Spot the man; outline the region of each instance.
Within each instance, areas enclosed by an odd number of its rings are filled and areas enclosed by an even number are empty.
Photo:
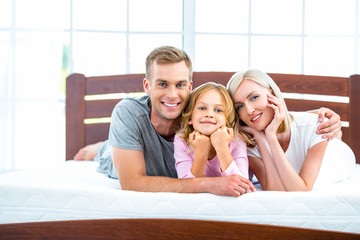
[[[146,59],[146,75],[142,85],[147,95],[137,99],[124,99],[114,109],[110,129],[109,140],[102,145],[96,158],[100,161],[100,171],[114,178],[119,178],[122,189],[127,190],[158,192],[173,192],[190,193],[209,192],[217,195],[232,196],[236,197],[250,191],[255,191],[253,184],[247,179],[238,175],[216,178],[177,179],[173,154],[173,140],[175,133],[179,126],[179,118],[188,100],[189,95],[192,89],[192,67],[191,60],[185,52],[176,48],[165,46],[153,50]],[[328,111],[333,119],[323,124],[325,132],[330,131],[326,137],[331,138],[339,131],[339,116]],[[96,154],[100,144],[88,146],[92,153],[86,157],[91,158]],[[86,147],[74,158],[78,160],[85,157]],[[326,111],[322,110],[318,117],[323,118]]]

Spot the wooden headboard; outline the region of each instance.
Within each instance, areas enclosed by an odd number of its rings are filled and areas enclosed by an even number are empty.
[[[79,149],[86,145],[107,139],[109,128],[109,118],[114,107],[124,96],[116,96],[112,100],[113,95],[106,95],[106,99],[99,99],[95,96],[106,94],[143,92],[142,82],[144,78],[144,74],[134,74],[107,76],[87,77],[82,74],[74,74],[70,75],[67,79],[66,84],[66,160],[72,159]],[[339,96],[348,98],[349,102],[334,102],[315,100],[285,99],[289,110],[298,111],[304,111],[324,107],[328,107],[340,115],[343,122],[348,122],[349,127],[345,126],[342,128],[343,134],[343,140],[351,147],[355,154],[358,164],[360,161],[360,75],[353,75],[348,78],[344,77],[313,76],[309,75],[280,74],[268,74],[273,78],[280,88],[282,92],[287,93],[311,94],[329,96]],[[193,88],[208,81],[220,83],[225,85],[234,72],[194,72],[193,77]]]

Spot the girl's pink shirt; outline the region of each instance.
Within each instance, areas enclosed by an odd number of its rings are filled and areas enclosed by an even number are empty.
[[[220,164],[219,160],[217,156],[207,162],[206,169],[206,177],[216,177],[227,176],[231,175],[236,174],[240,175],[246,178],[249,178],[249,165],[247,155],[247,150],[245,142],[240,139],[234,140],[229,144],[229,147],[233,160],[229,166],[225,171],[221,172]],[[174,148],[175,166],[178,174],[178,178],[194,178],[194,176],[191,172],[191,168],[193,163],[195,152],[193,149],[188,146],[186,142],[177,135],[176,134],[174,141]]]

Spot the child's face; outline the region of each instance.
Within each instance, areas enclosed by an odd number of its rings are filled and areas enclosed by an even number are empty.
[[[234,96],[234,101],[236,110],[238,113],[240,118],[246,125],[259,131],[264,130],[270,123],[274,117],[274,112],[272,108],[268,107],[268,101],[267,94],[271,94],[270,90],[250,80],[244,80],[240,85]]]
[[[226,124],[226,119],[225,112],[226,105],[225,98],[217,91],[212,89],[204,93],[198,98],[189,123],[193,125],[194,130],[198,131],[203,134],[208,136],[212,134],[215,130],[222,126]]]

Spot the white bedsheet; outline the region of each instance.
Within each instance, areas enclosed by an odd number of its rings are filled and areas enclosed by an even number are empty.
[[[173,218],[230,221],[280,225],[331,230],[360,233],[360,166],[356,165],[355,176],[349,181],[334,184],[313,192],[266,192],[259,189],[257,192],[246,194],[237,198],[216,196],[211,194],[147,193],[121,190],[118,181],[96,172],[97,162],[84,162],[68,161],[62,164],[40,169],[12,172],[0,175],[0,223],[7,223],[91,219],[138,218]]]

